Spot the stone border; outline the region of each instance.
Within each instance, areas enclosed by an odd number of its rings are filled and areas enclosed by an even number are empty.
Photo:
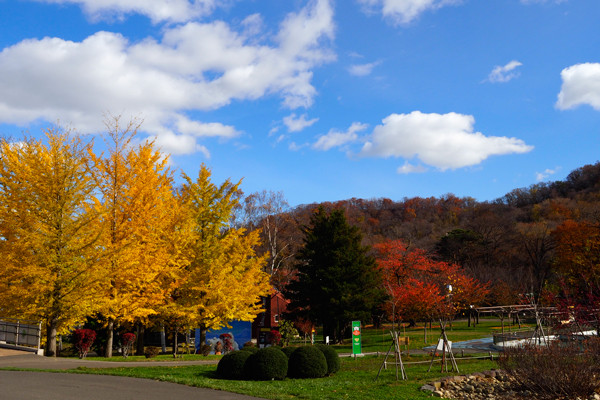
[[[481,372],[476,372],[471,374],[445,377],[441,379],[422,386],[420,390],[426,392],[430,392],[433,396],[443,398],[491,399],[493,399],[498,389],[504,389],[509,385],[507,376],[500,370],[489,370]],[[500,392],[509,392],[504,390]]]
[[[419,390],[430,393],[435,397],[453,399],[482,400],[507,399],[536,399],[536,394],[526,390],[517,389],[512,379],[501,370],[494,370],[496,369],[465,375],[453,376],[445,377],[441,379],[422,386]],[[600,393],[595,393],[589,400],[600,400]]]

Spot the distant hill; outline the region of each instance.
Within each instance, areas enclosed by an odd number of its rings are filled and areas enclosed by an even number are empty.
[[[330,209],[343,209],[350,223],[360,227],[364,236],[364,244],[372,245],[383,241],[401,239],[410,246],[424,249],[434,257],[461,264],[477,278],[487,281],[501,281],[523,290],[541,285],[549,272],[554,249],[552,231],[567,219],[585,220],[600,225],[600,162],[592,165],[586,165],[571,172],[564,181],[541,183],[511,191],[501,198],[488,202],[480,202],[470,197],[459,198],[451,193],[440,197],[414,197],[395,201],[387,198],[369,199],[351,199],[334,202],[317,203],[299,206],[279,215],[278,240],[282,250],[281,271],[287,271],[286,276],[293,276],[294,262],[293,254],[302,244],[302,227],[309,224],[312,213],[320,206]]]
[[[496,201],[515,207],[520,207],[529,206],[540,203],[546,200],[561,198],[574,198],[600,192],[600,161],[592,165],[586,165],[572,171],[564,181],[556,181],[552,182],[536,184],[526,188],[515,189]]]

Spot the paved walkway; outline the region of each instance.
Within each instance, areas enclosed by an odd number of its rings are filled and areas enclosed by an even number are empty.
[[[458,342],[453,342],[451,347],[453,351],[461,350],[466,353],[483,352],[498,352],[499,348],[494,345],[492,336],[487,338],[476,339]],[[437,345],[432,345],[423,348],[424,351],[431,351],[437,347]]]
[[[97,368],[110,368],[125,367],[148,366],[182,366],[197,365],[216,364],[217,360],[179,361],[153,361],[131,362],[105,361],[96,361],[82,360],[74,358],[48,357],[39,356],[31,353],[5,349],[0,348],[0,368],[13,367],[27,369],[66,370],[80,367]]]
[[[142,379],[112,376],[23,371],[0,371],[0,400],[47,400],[51,399],[72,400],[99,400],[103,399],[120,400],[142,399],[147,400],[187,400],[191,398],[202,400],[261,400],[257,398],[215,390],[191,387],[178,384]],[[214,364],[215,361],[123,362],[93,361],[44,357],[12,350],[0,349],[0,368],[13,367],[27,369],[65,370],[83,366],[91,368],[106,368],[142,366],[165,366]]]
[[[208,400],[260,400],[258,398],[209,389],[196,388],[178,384],[142,379],[113,376],[73,374],[65,374],[45,372],[11,371],[0,371],[0,399],[5,400],[47,400],[51,399],[72,400],[130,400],[134,399],[153,400],[187,400],[191,399]]]

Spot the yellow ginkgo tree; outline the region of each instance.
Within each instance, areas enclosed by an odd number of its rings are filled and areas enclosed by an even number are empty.
[[[91,143],[83,144],[79,137],[58,128],[47,130],[45,141],[28,138],[15,142],[0,140],[0,314],[42,320],[47,328],[47,354],[56,354],[56,336],[68,331],[90,317],[99,316],[107,322],[108,339],[105,356],[112,356],[113,329],[123,323],[147,324],[150,320],[175,321],[175,328],[200,327],[204,330],[224,326],[232,320],[250,321],[261,311],[259,298],[269,292],[269,277],[263,270],[267,255],[259,257],[255,252],[260,240],[258,231],[248,232],[231,224],[232,215],[238,205],[239,185],[228,180],[218,187],[210,181],[211,171],[203,165],[196,180],[184,175],[184,185],[176,191],[166,158],[148,141],[135,142],[139,125],[134,121],[121,125],[119,116],[108,121],[106,155],[95,153]]]
[[[112,357],[113,331],[115,325],[126,322],[143,322],[163,305],[172,289],[177,269],[177,261],[174,257],[172,240],[176,207],[171,174],[167,166],[167,159],[149,142],[133,143],[139,125],[134,120],[122,126],[118,116],[108,122],[108,152],[107,156],[90,153],[93,174],[101,199],[98,208],[102,217],[99,225],[102,232],[100,239],[103,256],[102,273],[107,277],[102,294],[98,299],[103,317],[107,319],[108,337],[105,356]]]
[[[62,333],[96,311],[97,299],[102,277],[95,273],[99,263],[97,250],[98,240],[97,222],[98,216],[94,195],[94,185],[87,163],[89,144],[84,145],[78,137],[57,127],[46,131],[46,141],[26,137],[16,143],[6,140],[0,141],[0,259],[0,310],[3,315],[40,320],[44,323],[46,332],[46,355],[56,355],[56,335]]]
[[[211,171],[203,164],[195,181],[185,174],[185,182],[179,194],[184,220],[182,227],[186,234],[184,257],[189,262],[181,271],[182,276],[178,289],[174,292],[172,309],[180,313],[181,317],[203,330],[223,327],[233,320],[252,321],[261,310],[259,299],[269,292],[269,276],[263,270],[267,256],[260,257],[256,255],[255,249],[259,244],[259,231],[247,232],[243,229],[231,226],[230,222],[234,209],[238,204],[238,188],[240,183],[234,184],[229,180],[218,186],[210,181]]]

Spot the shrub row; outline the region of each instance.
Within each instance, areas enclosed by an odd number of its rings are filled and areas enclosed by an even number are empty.
[[[222,378],[227,379],[231,379],[240,380],[244,378],[244,366],[247,360],[253,353],[247,351],[234,351],[226,354],[222,357],[217,366],[217,375]]]
[[[327,361],[322,351],[318,348],[310,346],[304,346],[296,349],[289,357],[289,366],[288,375],[293,378],[317,378],[325,376],[327,373]]]
[[[334,349],[327,345],[323,344],[317,344],[316,347],[320,349],[323,353],[325,357],[327,365],[327,375],[332,375],[339,371],[340,367],[340,359],[338,353]]]
[[[239,351],[231,352],[223,356],[217,367],[217,375],[225,379],[274,380],[282,380],[287,376],[291,378],[317,378],[333,374],[339,370],[340,362],[338,354],[330,347],[323,345],[316,346],[290,347],[285,348],[271,347],[260,349],[252,347],[245,347]]]

